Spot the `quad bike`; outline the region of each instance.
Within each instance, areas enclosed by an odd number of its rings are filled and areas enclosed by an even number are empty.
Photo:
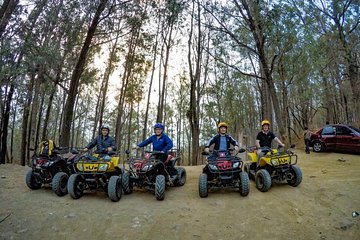
[[[244,167],[244,171],[248,173],[251,178],[255,180],[256,186],[261,192],[265,192],[269,190],[272,185],[273,180],[274,181],[282,182],[286,181],[291,186],[296,187],[301,183],[302,179],[302,174],[301,170],[297,164],[297,156],[292,150],[296,145],[292,145],[290,149],[285,152],[281,151],[281,148],[276,149],[272,149],[268,147],[264,147],[260,148],[265,155],[260,159],[258,168],[256,167],[257,163],[257,156],[256,147],[248,147],[247,149],[250,162],[245,163]]]
[[[200,197],[204,198],[208,196],[208,192],[212,189],[227,188],[238,188],[241,196],[248,196],[250,188],[249,179],[248,173],[243,171],[242,170],[243,161],[239,157],[231,155],[229,151],[218,151],[214,150],[212,156],[208,156],[207,163],[199,177],[199,193]],[[202,152],[203,155],[210,155],[206,152]],[[245,151],[245,149],[240,149],[240,153]]]
[[[54,149],[52,154],[50,156],[47,154],[34,154],[32,157],[32,169],[27,172],[25,179],[25,181],[28,187],[33,190],[40,189],[44,185],[51,185],[53,192],[60,196],[65,196],[68,192],[67,187],[67,183],[69,176],[73,173],[72,162],[76,156],[76,152],[67,157],[61,156],[67,148],[58,147]]]
[[[109,198],[114,202],[119,201],[122,195],[121,177],[122,171],[119,167],[119,156],[115,155],[115,152],[101,153],[96,152],[94,153],[86,153],[82,154],[75,160],[73,164],[75,173],[70,176],[67,186],[70,196],[74,199],[78,199],[84,195],[84,191],[88,190],[92,191],[103,190],[107,193]]]
[[[129,157],[130,151],[126,151],[128,158],[124,166],[125,171],[122,177],[122,184],[125,194],[129,194],[133,192],[133,187],[134,185],[139,188],[147,189],[155,194],[157,200],[163,200],[165,197],[165,191],[166,185],[171,186],[183,186],[186,181],[186,170],[182,167],[175,167],[176,163],[180,158],[180,150],[170,150],[167,158],[165,162],[160,161],[157,155],[161,152],[155,151],[144,151],[144,157]],[[128,165],[127,169],[125,165]]]

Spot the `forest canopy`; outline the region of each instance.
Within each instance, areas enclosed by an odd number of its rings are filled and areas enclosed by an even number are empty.
[[[1,102],[0,163],[18,163],[27,166],[32,151],[37,149],[40,141],[49,138],[64,147],[83,147],[98,134],[101,125],[108,124],[121,154],[152,134],[154,122],[162,122],[165,126],[165,132],[173,139],[174,147],[183,150],[182,164],[197,165],[200,161],[200,153],[205,142],[217,132],[216,124],[222,120],[229,124],[229,131],[243,146],[254,145],[254,139],[263,119],[270,119],[272,131],[287,144],[301,140],[304,127],[315,130],[328,122],[349,124],[360,128],[360,76],[359,72],[360,54],[360,0],[311,0],[299,1],[289,0],[271,1],[233,0],[229,1],[201,0],[86,0],[2,0],[0,10],[0,96]]]

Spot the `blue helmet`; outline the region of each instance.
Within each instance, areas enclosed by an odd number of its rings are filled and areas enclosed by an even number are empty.
[[[154,126],[154,129],[159,128],[163,130],[164,130],[164,125],[160,123],[156,123]]]

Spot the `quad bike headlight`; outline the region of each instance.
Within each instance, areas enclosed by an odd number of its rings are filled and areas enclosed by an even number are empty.
[[[240,164],[240,162],[236,162],[232,164],[234,165],[231,167],[235,168],[238,168]]]
[[[212,170],[218,170],[217,166],[213,165],[214,164],[209,164],[209,168]]]
[[[77,166],[76,166],[79,171],[83,171],[84,170],[83,165],[84,164],[77,164]]]
[[[277,162],[278,161],[272,160],[270,161],[273,166],[276,166],[280,164]]]
[[[98,170],[101,171],[106,171],[108,167],[108,165],[106,164],[100,164]]]
[[[142,171],[146,171],[150,170],[153,165],[149,164],[151,165],[147,165],[143,166]]]

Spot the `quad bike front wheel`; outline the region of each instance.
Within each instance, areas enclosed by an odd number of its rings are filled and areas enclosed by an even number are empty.
[[[176,169],[178,174],[178,178],[176,179],[175,184],[177,186],[183,186],[185,184],[186,180],[186,171],[183,167],[179,167]]]
[[[33,190],[36,190],[41,188],[41,183],[37,181],[37,180],[33,171],[34,170],[29,170],[26,175],[25,180],[26,183],[29,188]]]
[[[208,197],[207,176],[207,174],[203,173],[201,175],[200,173],[199,180],[199,196],[202,198]]]
[[[69,178],[67,174],[64,172],[59,172],[57,173],[56,173],[52,180],[52,189],[54,193],[55,193],[59,196],[63,196],[67,194],[68,192],[67,187],[67,183]]]
[[[155,195],[157,200],[164,200],[165,196],[165,176],[161,175],[157,175],[156,177],[155,186]]]
[[[258,170],[255,176],[256,187],[262,192],[266,192],[270,189],[272,182],[270,175],[268,171],[264,169],[259,169],[261,170]]]
[[[247,196],[249,194],[250,186],[248,173],[244,172],[240,172],[239,174],[240,176],[240,180],[239,187],[240,195],[243,196]]]
[[[302,172],[300,168],[296,165],[292,165],[290,169],[291,179],[288,179],[287,181],[290,186],[297,187],[302,181]]]
[[[111,200],[111,201],[116,202],[120,200],[122,195],[122,189],[121,178],[118,176],[111,176],[111,177],[108,184],[108,195]]]
[[[73,199],[78,199],[83,196],[84,192],[85,183],[83,178],[81,175],[77,174],[72,174],[69,179],[68,182],[67,186],[69,194]]]
[[[122,175],[122,187],[125,195],[126,194],[131,194],[133,191],[133,183],[131,181],[130,177],[130,173],[128,172],[124,172]]]

